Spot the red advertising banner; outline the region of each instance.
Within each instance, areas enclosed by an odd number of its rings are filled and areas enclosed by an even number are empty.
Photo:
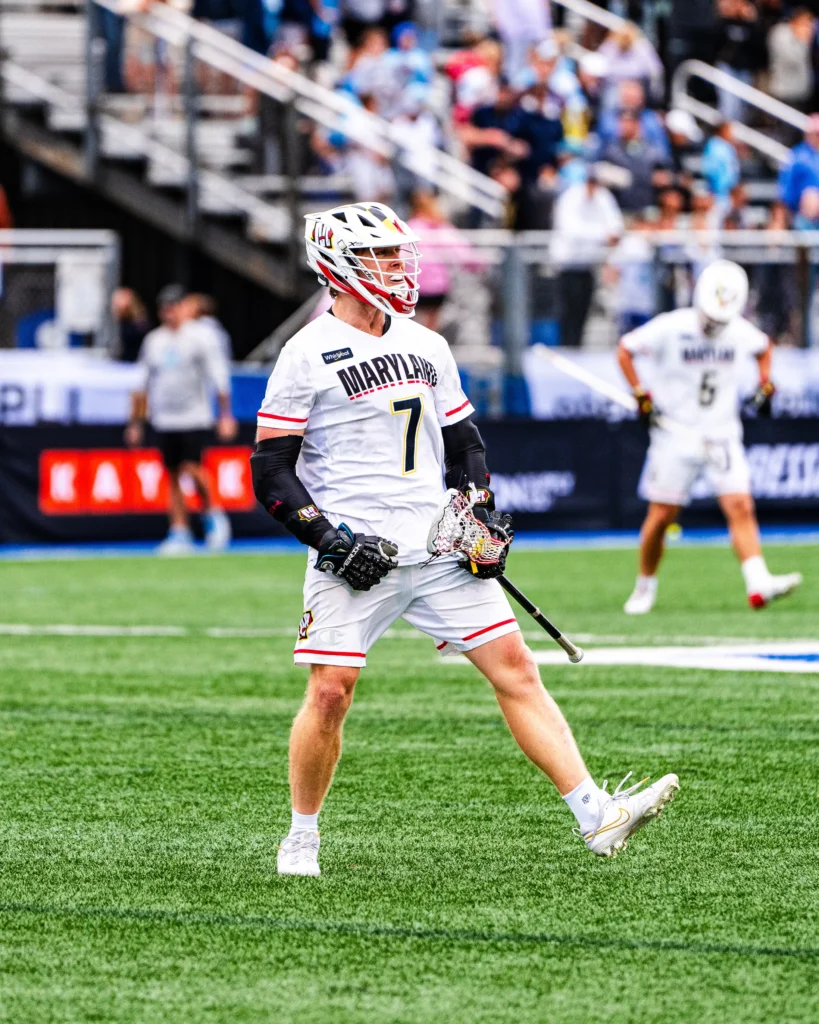
[[[168,505],[168,479],[159,451],[155,449],[89,449],[51,449],[40,452],[39,462],[39,510],[47,515],[163,513]],[[252,449],[248,446],[208,448],[203,455],[203,463],[210,477],[215,499],[223,509],[234,512],[251,511],[255,506],[249,460]],[[184,475],[181,482],[190,509],[195,512],[201,505],[192,480]]]

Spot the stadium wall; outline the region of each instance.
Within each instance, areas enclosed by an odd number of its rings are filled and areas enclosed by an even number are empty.
[[[0,426],[0,543],[107,541],[160,539],[166,533],[165,482],[157,449],[150,447],[132,453],[123,447],[121,426]],[[521,531],[632,529],[639,525],[645,506],[636,495],[647,444],[645,432],[633,421],[614,423],[588,419],[565,421],[511,421],[482,423],[499,506],[515,514],[516,526]],[[745,427],[754,488],[762,523],[819,522],[819,419],[750,420]],[[237,537],[279,535],[281,528],[255,504],[251,488],[248,461],[255,427],[244,423],[238,443],[227,447],[214,446],[205,457],[221,500],[230,514]],[[722,520],[703,480],[695,487],[696,498],[683,521],[691,525],[716,525]]]

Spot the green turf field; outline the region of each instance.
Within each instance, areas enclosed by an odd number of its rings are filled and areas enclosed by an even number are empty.
[[[565,710],[596,778],[678,771],[682,788],[678,801],[613,863],[594,859],[571,833],[572,818],[553,790],[513,746],[486,684],[467,667],[441,667],[431,642],[400,629],[372,653],[347,724],[345,755],[322,817],[322,879],[278,879],[274,873],[276,843],[290,823],[285,764],[288,730],[306,679],[290,657],[301,608],[302,557],[243,557],[166,561],[146,559],[0,564],[0,623],[177,627],[177,636],[0,635],[0,882],[0,1020],[18,1022],[322,1022],[502,1022],[555,1024],[597,1022],[814,1022],[819,1019],[818,676],[592,666],[543,668],[544,679]],[[509,573],[569,632],[605,637],[605,642],[677,643],[683,638],[816,638],[819,631],[819,548],[772,548],[767,561],[775,571],[802,568],[807,582],[798,595],[759,614],[746,610],[739,574],[727,549],[672,549],[655,615],[634,621],[619,611],[633,581],[633,551],[512,554]],[[534,645],[547,648],[549,640],[525,627]]]

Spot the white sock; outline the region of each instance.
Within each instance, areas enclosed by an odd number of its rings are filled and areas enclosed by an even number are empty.
[[[605,798],[605,795],[589,776],[569,793],[562,797],[576,818],[581,833],[585,835],[595,829],[598,823],[600,806]]]
[[[654,593],[657,590],[658,582],[657,576],[650,576],[638,575],[636,583],[636,587],[643,591]]]
[[[764,593],[770,574],[762,555],[758,555],[747,559],[741,563],[741,568],[746,587],[746,591],[749,595],[756,593]]]
[[[301,814],[294,809],[292,810],[291,833],[306,830],[318,832],[318,826],[317,822],[318,816],[318,812],[311,814]]]

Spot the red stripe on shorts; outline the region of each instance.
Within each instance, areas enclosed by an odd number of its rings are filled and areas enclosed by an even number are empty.
[[[516,622],[516,618],[510,618],[512,619],[505,620],[477,631],[463,638],[462,639],[462,643],[468,641],[485,633],[505,625]]]
[[[351,657],[364,658],[366,654],[359,652],[342,652],[327,650],[299,649],[294,649],[294,654],[312,654]]]

